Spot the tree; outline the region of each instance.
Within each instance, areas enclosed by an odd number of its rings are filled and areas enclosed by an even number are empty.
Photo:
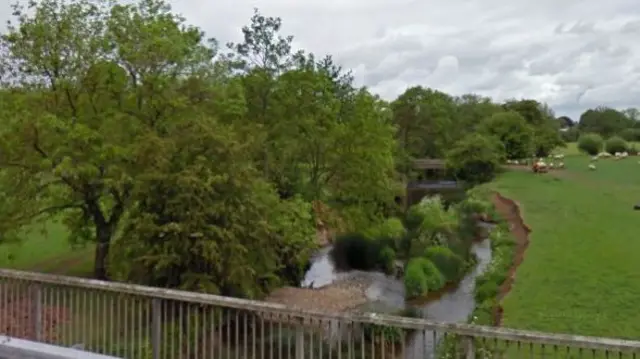
[[[505,154],[508,159],[521,159],[531,157],[534,145],[534,130],[521,115],[514,111],[495,113],[482,124],[482,131],[497,138],[503,145],[505,150]]]
[[[446,160],[447,168],[452,171],[456,178],[467,182],[472,185],[491,181],[495,176],[501,165],[504,156],[504,151],[503,147],[499,141],[491,136],[482,135],[477,133],[470,133],[461,140],[447,153]]]
[[[399,141],[403,150],[413,158],[431,157],[438,158],[444,155],[443,150],[455,141],[451,132],[458,130],[453,123],[456,107],[452,97],[442,92],[420,87],[414,87],[408,89],[391,104],[394,122],[398,128]]]
[[[560,136],[559,127],[552,110],[546,104],[542,104],[534,100],[524,99],[522,100],[511,100],[506,102],[503,106],[505,109],[515,111],[522,115],[527,122],[531,125],[534,130],[534,147],[536,156],[545,157],[550,154],[552,150],[558,146],[564,144]]]
[[[250,152],[230,127],[205,118],[187,123],[175,130],[176,136],[162,141],[158,149],[166,160],[150,169],[141,182],[135,195],[135,203],[127,222],[122,238],[115,243],[119,266],[114,270],[117,277],[131,282],[249,298],[260,298],[282,284],[297,285],[302,278],[304,267],[316,247],[314,226],[309,203],[296,198],[281,202],[273,187],[259,175]]]
[[[621,112],[611,108],[605,107],[599,107],[595,109],[588,109],[580,116],[580,120],[578,126],[580,131],[586,133],[597,133],[606,138],[610,137],[621,132],[627,128],[633,127],[635,121],[629,118]]]
[[[19,98],[1,130],[0,183],[5,199],[0,215],[3,237],[16,236],[25,225],[50,218],[61,218],[70,231],[72,240],[96,241],[95,278],[107,279],[107,261],[110,245],[129,207],[139,179],[148,167],[165,160],[154,155],[158,140],[170,135],[176,119],[192,116],[198,99],[184,94],[185,79],[197,81],[209,72],[215,48],[207,44],[199,30],[185,25],[163,1],[145,0],[135,5],[98,6],[87,0],[42,0],[24,9],[16,5],[17,24],[9,26],[8,32],[2,36],[2,43],[7,49],[2,60],[16,75],[11,79]]]

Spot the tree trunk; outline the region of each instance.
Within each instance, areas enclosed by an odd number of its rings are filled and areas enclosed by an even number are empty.
[[[107,269],[108,261],[108,256],[110,247],[111,233],[111,229],[107,228],[97,228],[97,244],[95,253],[94,272],[94,278],[100,280],[108,280],[108,273]]]

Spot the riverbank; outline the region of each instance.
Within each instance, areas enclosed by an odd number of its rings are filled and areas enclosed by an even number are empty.
[[[506,274],[506,278],[499,288],[496,298],[497,304],[493,316],[494,325],[501,326],[503,322],[504,310],[502,304],[504,298],[511,290],[516,278],[516,273],[518,268],[524,260],[526,250],[529,245],[529,235],[531,228],[524,222],[523,213],[520,205],[515,201],[503,196],[496,191],[492,196],[492,202],[498,214],[508,223],[511,236],[515,239],[515,246],[513,256],[513,260],[511,266]]]

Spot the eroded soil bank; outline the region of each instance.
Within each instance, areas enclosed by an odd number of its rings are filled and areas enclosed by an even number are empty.
[[[530,227],[524,222],[521,208],[519,204],[511,199],[507,198],[496,192],[492,197],[492,201],[498,212],[509,224],[510,231],[516,240],[516,246],[515,253],[512,265],[508,273],[505,281],[500,288],[497,299],[499,303],[494,314],[494,324],[501,327],[503,320],[503,312],[502,301],[511,289],[515,281],[517,268],[523,262],[526,250],[529,244],[529,235],[531,231]]]

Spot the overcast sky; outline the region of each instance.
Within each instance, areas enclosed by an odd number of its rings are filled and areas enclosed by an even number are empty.
[[[576,120],[584,109],[601,105],[622,108],[640,106],[640,3],[636,0],[415,0],[266,0],[260,1],[238,0],[171,0],[174,9],[222,43],[241,40],[240,28],[249,22],[253,7],[258,7],[264,15],[283,18],[283,33],[294,35],[297,46],[320,55],[331,54],[344,66],[353,70],[359,84],[365,84],[385,98],[392,99],[411,85],[423,85],[454,94],[477,93],[498,99],[528,97],[547,102],[560,115],[568,115]],[[8,16],[8,0],[0,0],[0,18]]]

